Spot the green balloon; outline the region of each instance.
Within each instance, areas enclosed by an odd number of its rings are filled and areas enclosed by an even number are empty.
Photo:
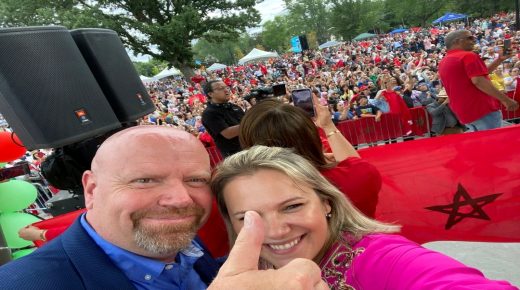
[[[17,251],[14,253],[12,255],[13,260],[15,260],[27,255],[31,253],[37,249],[35,248],[29,248],[31,249],[26,249]]]
[[[28,182],[20,180],[11,180],[11,181],[0,183],[0,212],[5,212],[3,213],[18,211],[25,209],[35,201],[37,197],[37,191],[36,187],[32,184]]]
[[[32,215],[24,213],[10,212],[12,213],[4,213],[0,214],[0,225],[4,234],[7,244],[7,246],[13,249],[22,248],[28,246],[33,245],[33,241],[28,241],[23,239],[18,236],[18,231],[22,228],[26,226],[41,220],[38,218]]]

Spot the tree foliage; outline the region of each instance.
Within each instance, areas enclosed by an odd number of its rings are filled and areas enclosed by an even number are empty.
[[[283,16],[277,16],[272,20],[264,23],[263,28],[261,35],[261,42],[268,50],[273,51],[284,52],[288,50],[290,46],[290,41],[291,33],[289,27],[288,18]]]
[[[260,43],[258,39],[245,33],[236,39],[232,40],[219,40],[215,37],[205,38],[199,39],[193,47],[193,50],[195,54],[195,58],[200,60],[205,63],[210,64],[214,62],[217,62],[229,65],[234,64],[253,48],[257,46]]]
[[[425,26],[448,11],[467,14],[473,17],[487,17],[502,11],[513,11],[515,3],[510,0],[297,0],[284,0],[287,12],[264,23],[262,32],[258,35],[247,35],[246,28],[256,26],[259,20],[259,14],[253,6],[261,0],[62,0],[0,0],[0,25],[4,27],[31,25],[62,25],[71,29],[82,27],[96,27],[113,29],[119,34],[127,46],[137,53],[148,54],[158,61],[164,61],[181,69],[185,74],[190,72],[189,66],[193,64],[193,57],[210,62],[235,63],[253,48],[258,47],[285,53],[290,47],[290,37],[300,35],[307,35],[311,48],[328,40],[331,35],[348,40],[363,32],[385,33],[397,27]],[[150,71],[149,65],[140,66],[146,76]],[[199,40],[193,45],[194,40]]]
[[[146,62],[135,62],[133,63],[139,75],[141,75],[149,77],[156,75],[168,66],[168,63],[164,61],[156,60],[158,59],[152,59]]]
[[[192,39],[205,38],[209,40],[216,36],[220,39],[234,39],[247,28],[255,26],[260,17],[258,11],[254,8],[255,0],[96,0],[2,0],[0,6],[0,25],[5,26],[46,25],[56,24],[65,26],[69,28],[88,27],[101,27],[115,30],[126,44],[135,52],[150,55],[154,58],[166,61],[189,74],[193,56],[191,45]]]
[[[330,36],[329,28],[331,27],[329,20],[330,10],[327,8],[326,1],[322,0],[284,0],[288,11],[287,17],[287,21],[289,25],[289,31],[296,35],[303,35],[311,32],[315,32],[318,40],[321,43],[327,41]]]
[[[319,43],[323,43],[332,35],[348,40],[363,32],[384,33],[398,27],[425,26],[430,25],[432,21],[449,11],[459,13],[464,13],[472,17],[488,17],[498,12],[514,10],[514,1],[506,0],[382,0],[285,0],[288,12],[276,21],[280,23],[287,22],[288,30],[279,29],[288,35],[296,35],[316,33]]]

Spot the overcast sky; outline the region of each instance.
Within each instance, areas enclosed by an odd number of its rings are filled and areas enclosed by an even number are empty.
[[[261,16],[261,20],[260,25],[267,21],[274,19],[274,17],[283,13],[285,9],[285,4],[283,0],[265,0],[255,6],[259,12]],[[133,61],[148,61],[150,57],[140,55],[136,57],[129,53],[130,56]],[[258,27],[258,28],[249,29],[248,32],[253,33],[260,32],[262,28]]]
[[[285,4],[283,0],[264,0],[263,2],[256,5],[256,9],[260,12],[262,19],[262,20],[261,24],[266,21],[271,20],[277,15],[282,14],[285,8]]]

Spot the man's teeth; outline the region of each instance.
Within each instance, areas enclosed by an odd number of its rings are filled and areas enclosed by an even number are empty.
[[[269,248],[270,247],[275,250],[285,250],[289,249],[293,247],[300,242],[300,238],[298,238],[288,243],[281,245],[275,245],[269,244]]]

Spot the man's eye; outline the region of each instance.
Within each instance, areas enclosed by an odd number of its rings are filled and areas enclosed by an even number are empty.
[[[206,183],[208,182],[206,178],[193,178],[189,179],[189,181],[194,182],[202,182]]]
[[[192,185],[196,186],[200,186],[207,185],[209,181],[208,180],[207,178],[190,178],[185,181],[189,183]]]
[[[153,179],[151,178],[140,178],[133,181],[136,183],[145,184],[153,182]]]

